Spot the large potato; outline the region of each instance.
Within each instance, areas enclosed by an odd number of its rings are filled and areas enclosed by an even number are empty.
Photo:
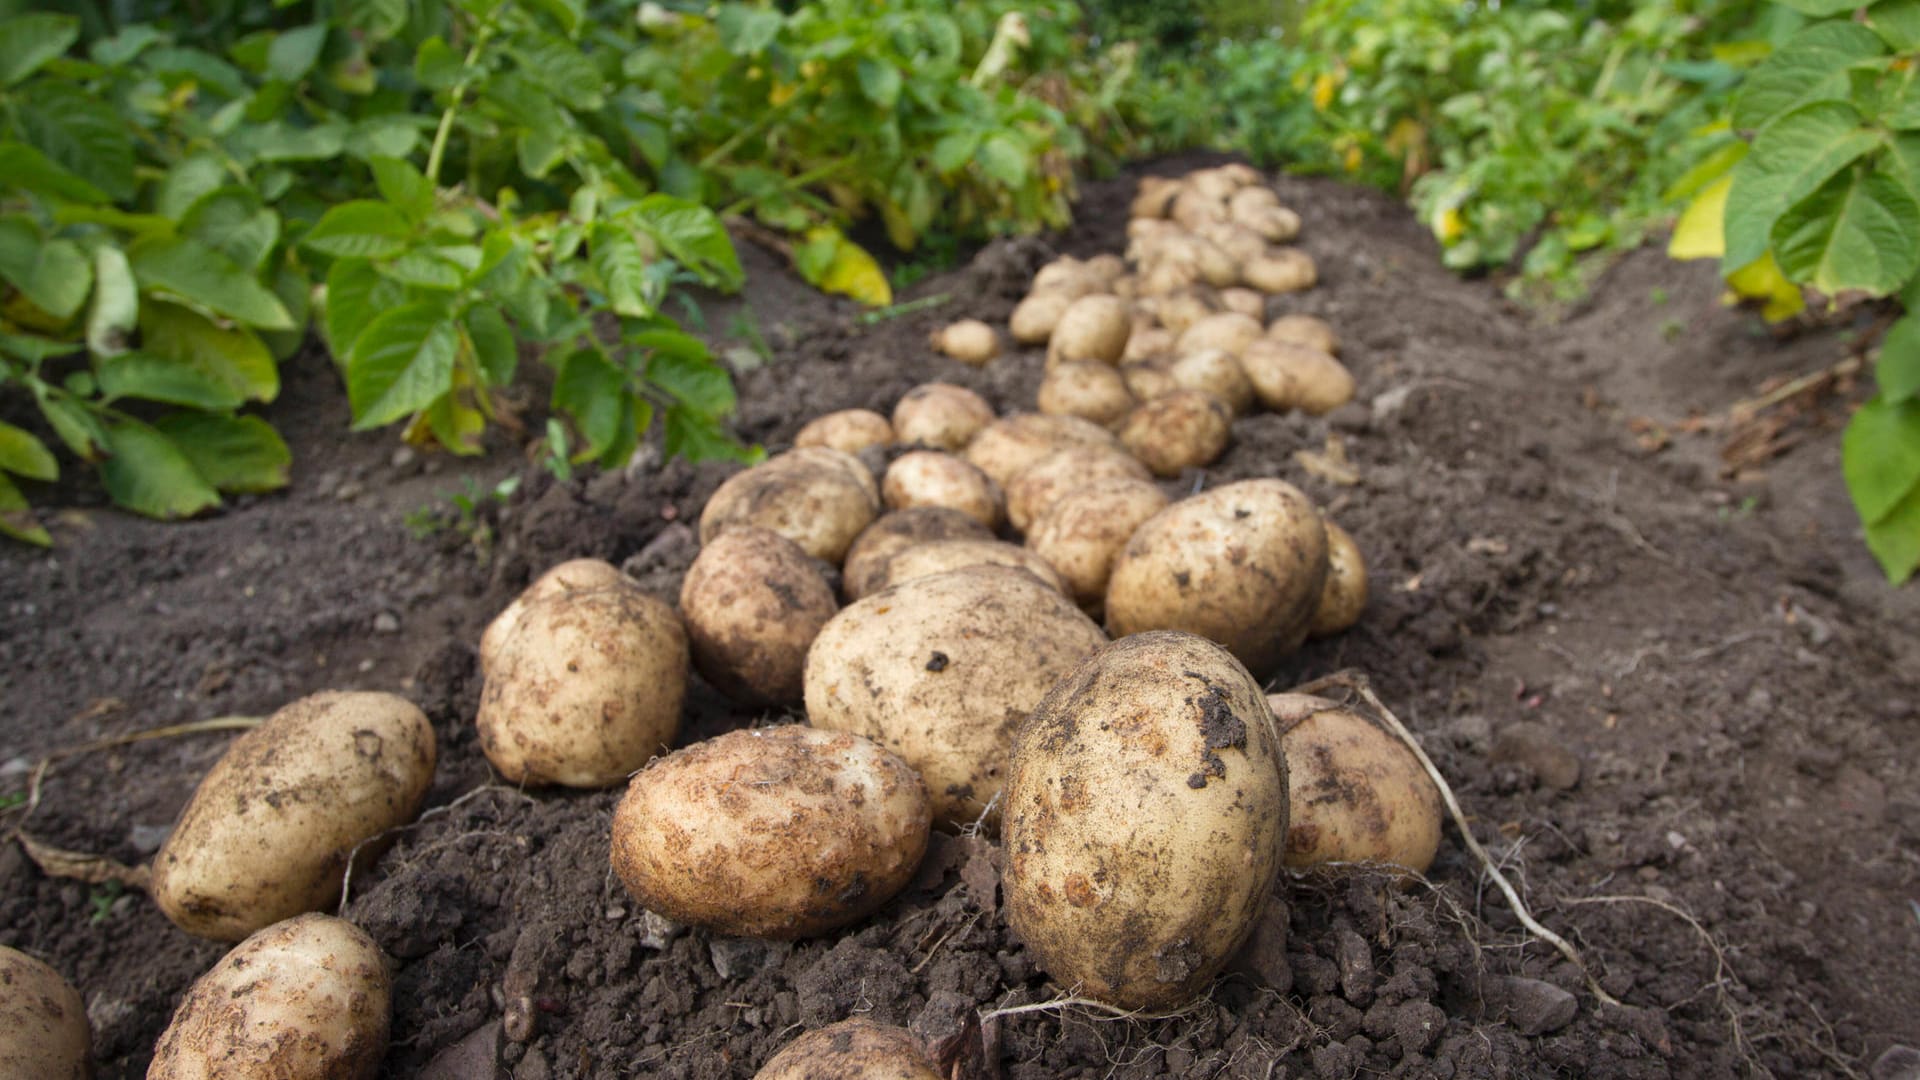
[[[888,510],[897,511],[919,507],[944,507],[964,513],[989,529],[996,528],[1004,514],[1004,496],[998,486],[980,470],[960,457],[940,451],[912,451],[896,459],[889,465],[882,483],[883,498]]]
[[[1209,349],[1218,349],[1237,357],[1252,343],[1259,340],[1263,333],[1263,327],[1258,319],[1238,312],[1227,311],[1210,315],[1194,323],[1181,333],[1176,346],[1176,355],[1185,355]]]
[[[1288,769],[1265,698],[1247,670],[1219,647],[1192,635],[1164,632],[1119,639],[1086,660],[1050,691],[1016,739],[1004,808],[1004,890],[1008,923],[1057,984],[1128,1010],[1174,1007],[1200,993],[1248,937],[1272,888],[1287,831]]]
[[[1018,473],[1007,489],[1009,522],[1023,534],[1060,497],[1075,489],[1100,480],[1130,478],[1150,480],[1148,468],[1124,451],[1100,448],[1070,447],[1048,455]]]
[[[678,732],[687,680],[689,645],[681,621],[672,608],[632,584],[543,600],[529,606],[485,679],[477,720],[482,751],[505,779],[514,784],[604,787],[618,782],[671,744]]]
[[[892,424],[886,417],[867,409],[847,409],[826,414],[811,421],[801,428],[795,437],[794,447],[824,447],[852,455],[874,446],[891,446],[895,440]]]
[[[1103,608],[1106,588],[1114,559],[1136,528],[1168,505],[1167,496],[1151,483],[1137,479],[1115,479],[1091,484],[1062,495],[1034,524],[1026,539],[1027,546],[1057,571],[1071,595],[1083,608],[1096,613]]]
[[[892,423],[899,442],[906,445],[920,444],[934,449],[958,452],[983,428],[994,421],[993,408],[978,394],[963,387],[945,383],[928,383],[909,390],[897,404],[893,414]]]
[[[996,540],[955,539],[928,542],[899,551],[887,563],[881,587],[891,587],[911,580],[972,566],[999,565],[1026,571],[1063,594],[1068,590],[1059,573],[1037,552],[1017,545]]]
[[[82,1080],[91,1074],[90,1028],[83,999],[58,971],[32,956],[0,945],[0,1076],[25,1080]]]
[[[1276,248],[1257,258],[1246,262],[1242,268],[1242,275],[1246,284],[1267,294],[1283,294],[1312,288],[1317,282],[1317,268],[1311,257],[1295,248]],[[1272,231],[1285,231],[1283,225]]]
[[[817,564],[796,543],[768,530],[747,526],[730,529],[702,549],[685,576],[679,599],[694,667],[709,683],[732,700],[757,706],[799,701],[806,650],[819,629],[839,608],[832,588]]]
[[[490,667],[498,653],[501,641],[509,636],[529,604],[552,596],[631,583],[624,573],[610,563],[598,559],[583,558],[565,561],[550,568],[534,581],[490,623],[482,635],[478,649],[478,658],[483,671]]]
[[[1289,314],[1277,318],[1266,327],[1265,336],[1271,340],[1287,342],[1312,348],[1337,356],[1340,350],[1337,335],[1328,323],[1314,316],[1303,314]]]
[[[1285,866],[1300,868],[1332,862],[1384,862],[1424,874],[1436,856],[1441,834],[1442,806],[1439,790],[1414,754],[1396,737],[1364,717],[1332,701],[1312,696],[1286,693],[1267,698],[1278,722],[1291,780],[1289,822],[1285,846]]]
[[[1242,366],[1256,394],[1267,408],[1278,412],[1296,408],[1311,415],[1322,415],[1352,400],[1356,386],[1354,378],[1341,362],[1320,349],[1269,338],[1251,344],[1241,356]]]
[[[1253,672],[1265,674],[1279,658],[1297,648],[1305,638],[1328,571],[1327,538],[1319,514],[1304,494],[1282,480],[1258,479],[1224,485],[1176,503],[1139,526],[1116,561],[1106,596],[1106,621],[1115,637],[1161,628],[1197,633],[1225,646]]]
[[[1223,350],[1209,349],[1181,356],[1173,362],[1168,371],[1176,387],[1206,393],[1226,404],[1233,415],[1243,415],[1251,409],[1255,399],[1253,388],[1240,361]]]
[[[1139,405],[1128,415],[1118,431],[1123,447],[1157,476],[1175,477],[1188,468],[1205,466],[1218,458],[1229,444],[1233,412],[1227,404],[1207,392],[1179,388]]]
[[[390,980],[381,951],[366,933],[348,921],[323,914],[306,914],[263,928],[230,951],[191,987],[157,1044],[147,1080],[215,1080],[219,1078],[272,1078],[276,1080],[367,1080],[377,1075],[387,1047],[392,1012]]]
[[[733,935],[782,939],[814,935],[857,921],[882,906],[910,879],[926,848],[930,824],[929,802],[921,778],[898,756],[859,736],[798,725],[731,731],[658,759],[633,778],[612,819],[611,864],[628,891],[647,909],[676,920]]]
[[[928,1060],[914,1036],[905,1029],[857,1017],[803,1034],[786,1045],[755,1074],[754,1080],[949,1080]]]
[[[993,540],[992,531],[966,515],[944,507],[916,507],[885,514],[860,534],[848,551],[843,574],[843,589],[848,599],[858,599],[884,587],[887,563],[897,553],[911,546],[936,540],[957,539]]]
[[[1349,533],[1330,519],[1322,517],[1328,540],[1328,574],[1309,629],[1310,637],[1323,637],[1344,631],[1358,622],[1365,609],[1369,595],[1367,571],[1358,545]]]
[[[983,429],[966,450],[964,457],[1005,489],[1014,476],[1027,467],[1057,450],[1075,446],[1105,448],[1118,451],[1118,441],[1105,428],[1081,418],[1028,413],[1003,418]]]
[[[1047,371],[1038,390],[1037,407],[1042,414],[1076,416],[1104,426],[1110,425],[1124,417],[1135,404],[1119,370],[1109,364],[1093,361],[1074,361],[1060,364]]]
[[[750,525],[768,529],[795,541],[811,556],[839,565],[851,541],[872,521],[880,506],[876,482],[856,457],[821,445],[794,449],[729,477],[715,492],[702,511],[699,526],[701,544],[709,543],[729,526]]]
[[[293,702],[235,740],[204,777],[153,861],[151,894],[164,914],[187,933],[234,942],[268,925],[330,905],[339,894],[350,856],[362,843],[413,819],[430,787],[436,760],[436,738],[426,715],[404,698],[377,692],[323,692]]]
[[[1110,294],[1093,294],[1074,301],[1063,313],[1049,340],[1047,358],[1048,367],[1076,360],[1088,360],[1111,364],[1117,363],[1125,348],[1131,325],[1127,303]]]
[[[1097,625],[1060,593],[1024,571],[998,566],[977,566],[908,581],[849,605],[823,629],[808,656],[805,700],[812,725],[862,735],[894,751],[920,772],[928,787],[936,821],[954,827],[978,820],[1001,789],[1011,736],[1054,682],[1107,640]]]

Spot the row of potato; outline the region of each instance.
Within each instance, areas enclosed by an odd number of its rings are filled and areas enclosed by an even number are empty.
[[[1353,541],[1286,482],[1251,479],[1173,501],[1152,481],[1196,463],[1192,425],[1130,420],[1114,430],[1069,411],[996,417],[985,400],[957,386],[930,383],[905,395],[889,417],[857,410],[809,423],[790,451],[729,478],[708,502],[676,610],[603,561],[575,560],[549,569],[489,625],[478,646],[484,686],[477,722],[482,749],[505,781],[528,787],[627,787],[611,823],[611,868],[646,909],[717,933],[786,938],[828,933],[874,913],[912,877],[934,827],[1001,829],[1007,920],[1057,984],[1125,1008],[1167,1007],[1201,992],[1244,941],[1281,867],[1372,860],[1424,871],[1439,845],[1439,796],[1410,752],[1363,717],[1322,699],[1263,693],[1256,679],[1306,638],[1351,626],[1366,604],[1366,575]],[[152,895],[184,931],[240,944],[190,990],[157,1048],[150,1078],[223,1075],[372,1076],[385,1049],[391,989],[376,945],[348,921],[317,913],[337,902],[344,872],[417,815],[435,769],[434,731],[417,708],[392,694],[328,692],[292,704],[235,743],[204,779],[154,862]],[[0,1024],[49,1076],[80,1075],[86,1060],[85,1009],[51,969],[13,953],[0,963],[65,992],[0,1000]],[[1250,187],[1199,179],[1142,195],[1180,226],[1211,224],[1215,204],[1290,238],[1299,221]],[[807,721],[731,732],[674,752],[691,668],[722,694],[753,707],[804,705]],[[793,1077],[852,1046],[905,1047],[895,1033],[838,1025],[799,1039],[761,1074]],[[1175,281],[1208,258],[1138,244],[1133,287]],[[1054,372],[1083,363],[1055,328]],[[879,477],[857,455],[877,447],[894,456]],[[0,1033],[0,1067],[15,1052]]]

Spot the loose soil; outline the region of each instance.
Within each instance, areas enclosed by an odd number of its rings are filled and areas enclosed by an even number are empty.
[[[1920,736],[1920,596],[1887,588],[1862,549],[1837,471],[1837,429],[1862,391],[1843,377],[1793,401],[1775,438],[1798,445],[1725,476],[1711,423],[1769,379],[1827,368],[1870,319],[1776,338],[1751,315],[1722,308],[1712,271],[1643,251],[1615,266],[1580,312],[1547,328],[1510,309],[1492,286],[1450,277],[1417,221],[1387,197],[1329,182],[1280,179],[1281,196],[1304,215],[1322,286],[1274,307],[1323,315],[1340,331],[1364,401],[1325,420],[1263,414],[1239,421],[1226,457],[1170,488],[1280,475],[1306,489],[1359,540],[1376,584],[1363,622],[1264,673],[1276,688],[1357,667],[1415,732],[1459,795],[1474,828],[1540,919],[1576,944],[1613,1007],[1553,950],[1530,939],[1451,828],[1428,882],[1401,886],[1365,870],[1287,877],[1254,945],[1204,1002],[1175,1017],[1119,1019],[1078,1006],[1006,1014],[985,1024],[987,1054],[1005,1077],[1689,1076],[1861,1074],[1894,1044],[1920,1044],[1920,806],[1910,767]],[[395,689],[426,708],[442,740],[431,808],[352,889],[345,909],[397,962],[390,1077],[746,1077],[798,1032],[856,1014],[938,1030],[970,1012],[1042,1003],[1059,995],[998,917],[994,848],[979,838],[938,837],[914,887],[865,924],[820,940],[775,944],[676,931],[638,910],[606,868],[612,793],[517,792],[493,779],[473,737],[479,631],[535,571],[569,556],[608,557],[670,597],[695,550],[687,526],[729,467],[657,463],[560,482],[524,462],[505,433],[490,458],[465,463],[398,450],[390,433],[354,437],[330,362],[314,350],[288,364],[283,398],[268,411],[298,454],[292,489],[197,522],[161,526],[108,511],[82,481],[39,494],[55,503],[53,552],[0,549],[0,793],[23,793],[42,755],[101,737],[214,716],[257,715],[320,688]],[[707,298],[705,323],[723,336],[755,322],[772,354],[741,378],[740,434],[777,450],[805,420],[836,407],[888,408],[912,384],[939,378],[978,388],[1004,411],[1032,407],[1040,356],[1019,352],[977,372],[929,353],[926,331],[963,314],[1003,323],[1032,269],[1053,252],[1119,251],[1133,174],[1185,171],[1193,157],[1087,187],[1077,227],[1062,236],[999,242],[909,295],[951,297],[939,308],[862,327],[851,305],[821,299],[750,244],[746,299]],[[138,1076],[182,992],[223,950],[174,930],[142,894],[48,876],[11,840],[0,851],[0,942],[45,957],[85,994],[100,1077]],[[199,733],[61,758],[46,772],[37,808],[7,816],[35,841],[137,864],[149,855],[228,735]],[[684,741],[783,716],[743,712],[696,685]],[[500,1036],[505,985],[527,994],[537,1023],[524,1043]],[[1306,465],[1336,439],[1354,475]]]

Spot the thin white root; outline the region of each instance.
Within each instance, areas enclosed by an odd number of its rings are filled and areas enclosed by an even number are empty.
[[[20,836],[26,821],[36,810],[42,798],[45,776],[55,762],[97,751],[140,742],[213,731],[244,730],[259,726],[264,720],[258,717],[226,716],[144,730],[97,739],[52,751],[38,761],[30,774],[27,798],[17,809],[19,816],[8,838]]]
[[[1038,1012],[1062,1011],[1070,1007],[1079,1007],[1106,1014],[1116,1019],[1147,1021],[1170,1019],[1186,1015],[1202,1005],[1206,999],[1199,999],[1176,1010],[1160,1013],[1124,1010],[1100,1001],[1075,995],[1071,995],[1041,1002],[995,1009],[979,1014],[981,1024],[1007,1016]]]

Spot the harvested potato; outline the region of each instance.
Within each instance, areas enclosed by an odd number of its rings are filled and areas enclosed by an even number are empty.
[[[1049,340],[1067,307],[1077,298],[1058,291],[1030,294],[1015,307],[1009,318],[1009,332],[1018,343],[1029,345],[1044,344]]]
[[[1067,593],[1067,586],[1056,570],[1038,553],[1017,545],[996,540],[956,539],[926,542],[897,552],[887,563],[881,587],[891,587],[911,580],[972,566],[997,565],[1027,571],[1056,591]]]
[[[1309,629],[1309,637],[1322,637],[1341,632],[1356,624],[1363,613],[1368,600],[1368,579],[1362,555],[1352,536],[1329,518],[1322,517],[1328,540],[1328,574]]]
[[[1226,404],[1233,416],[1243,415],[1251,409],[1255,399],[1254,390],[1239,360],[1223,350],[1207,349],[1179,356],[1167,369],[1176,388],[1207,393]]]
[[[671,607],[630,584],[545,599],[529,606],[486,676],[476,723],[483,753],[509,783],[594,788],[615,784],[672,744],[680,725],[689,661],[689,643],[680,619]]]
[[[1211,223],[1229,220],[1229,212],[1223,197],[1217,193],[1211,193],[1201,190],[1194,177],[1190,176],[1186,187],[1175,198],[1169,209],[1169,219],[1190,232],[1197,231]]]
[[[1339,351],[1339,344],[1336,334],[1328,323],[1314,316],[1302,314],[1289,314],[1278,318],[1268,325],[1265,334],[1268,339],[1313,348],[1337,357]]]
[[[1271,339],[1264,339],[1249,346],[1240,358],[1243,369],[1263,405],[1277,412],[1295,408],[1312,415],[1322,415],[1354,399],[1356,384],[1350,372],[1334,357],[1315,348]]]
[[[1224,289],[1237,285],[1240,279],[1239,261],[1235,259],[1226,251],[1205,237],[1196,235],[1188,240],[1187,251],[1202,280],[1216,289]]]
[[[857,921],[883,906],[911,877],[927,846],[931,811],[922,779],[901,758],[860,736],[794,724],[732,731],[659,758],[633,778],[612,819],[611,865],[627,889],[647,910],[724,934],[782,939],[816,935]]]
[[[995,420],[992,408],[978,393],[959,386],[935,382],[915,387],[904,395],[894,410],[892,421],[899,442],[906,445],[919,444],[930,448],[957,452],[965,447],[978,431]]]
[[[378,1074],[387,1047],[392,1013],[392,988],[381,950],[367,933],[348,921],[325,914],[305,914],[273,924],[245,939],[192,985],[156,1046],[147,1080],[205,1080],[209,1078],[270,1077],[288,1080],[368,1080]]]
[[[1243,162],[1231,162],[1216,168],[1220,173],[1239,187],[1262,184],[1266,181],[1258,169]]]
[[[1203,235],[1233,259],[1237,267],[1266,254],[1268,249],[1268,242],[1261,234],[1240,225],[1229,223],[1222,223],[1208,227]],[[1255,290],[1246,290],[1260,297],[1264,307],[1264,295]],[[1248,312],[1261,316],[1264,312]]]
[[[1234,356],[1239,356],[1247,346],[1261,339],[1263,328],[1258,319],[1236,312],[1219,312],[1211,315],[1194,323],[1181,333],[1176,344],[1176,355],[1184,355],[1208,349],[1218,349]]]
[[[848,551],[843,574],[843,588],[848,598],[857,600],[883,587],[887,562],[898,552],[917,544],[946,539],[993,539],[992,531],[959,511],[941,507],[917,507],[885,514],[862,532]]]
[[[163,913],[188,934],[234,942],[278,921],[328,906],[339,895],[342,877],[357,847],[414,818],[430,786],[436,761],[436,738],[427,717],[406,699],[378,692],[322,692],[293,702],[235,740],[204,777],[153,860],[151,894]],[[499,662],[510,663],[513,638],[507,639]],[[539,603],[529,607],[521,626],[537,618]]]
[[[1268,294],[1281,294],[1300,291],[1311,288],[1317,283],[1317,270],[1310,256],[1294,248],[1277,248],[1242,265],[1241,275],[1246,284]]]
[[[1130,363],[1162,357],[1172,353],[1176,342],[1176,335],[1172,330],[1158,326],[1142,327],[1136,322],[1135,329],[1131,332],[1120,362],[1123,366]]]
[[[984,365],[999,355],[1000,350],[998,337],[992,328],[985,323],[975,319],[964,319],[937,330],[930,337],[930,346],[937,351],[954,359],[975,366]]]
[[[1035,520],[1061,496],[1074,489],[1099,480],[1121,478],[1150,479],[1148,468],[1123,450],[1100,447],[1069,447],[1047,455],[1017,474],[1007,488],[1009,521],[1017,531],[1026,532]]]
[[[1233,410],[1224,402],[1203,390],[1177,389],[1140,404],[1126,418],[1118,433],[1123,446],[1157,476],[1173,478],[1188,468],[1204,466],[1217,459],[1229,443]]]
[[[1281,204],[1276,192],[1267,186],[1257,184],[1243,187],[1233,192],[1227,199],[1229,214],[1236,219],[1246,216],[1259,209],[1279,208]]]
[[[1142,297],[1166,296],[1192,288],[1201,282],[1199,268],[1190,260],[1159,258],[1145,264],[1137,277],[1136,291]]]
[[[1216,202],[1225,203],[1234,192],[1244,185],[1242,174],[1225,166],[1195,170],[1187,175],[1186,180],[1187,187]]]
[[[1112,294],[1124,301],[1132,301],[1139,295],[1137,278],[1131,272],[1115,278],[1111,284],[1109,290]]]
[[[35,958],[11,948],[0,946],[0,1076],[25,1080],[83,1080],[91,1074],[90,1027],[83,999],[57,970]]]
[[[1047,371],[1038,390],[1037,405],[1042,414],[1076,416],[1104,426],[1109,426],[1121,419],[1133,408],[1134,401],[1119,370],[1109,364],[1093,361],[1075,361],[1060,364]]]
[[[1299,215],[1290,209],[1283,207],[1260,208],[1256,207],[1233,216],[1232,220],[1237,224],[1261,236],[1264,240],[1278,244],[1293,241],[1299,236],[1302,224]]]
[[[1137,528],[1116,561],[1106,596],[1106,619],[1115,637],[1158,629],[1177,629],[1199,634],[1225,646],[1251,670],[1263,674],[1304,640],[1327,575],[1327,540],[1320,516],[1305,494],[1277,479],[1255,479],[1217,487],[1173,504]]]
[[[1273,887],[1288,826],[1288,769],[1265,697],[1249,672],[1220,647],[1190,634],[1159,632],[1121,639],[1092,655],[1049,692],[1017,735],[1005,797],[1003,890],[1008,923],[1054,982],[1125,1010],[1174,1007],[1199,994],[1247,939]]]
[[[1000,566],[977,566],[908,581],[851,604],[824,627],[808,656],[805,700],[812,725],[862,735],[897,753],[922,775],[933,803],[935,821],[955,828],[981,818],[1000,789],[1012,736],[1047,689],[1107,640],[1097,625],[1064,596],[1026,572]]]
[[[1267,698],[1281,730],[1281,744],[1290,772],[1290,814],[1283,860],[1288,867],[1300,868],[1333,862],[1383,862],[1424,874],[1435,857],[1441,837],[1442,804],[1439,790],[1414,754],[1395,736],[1359,714],[1321,697],[1288,693]]]
[[[1015,474],[1052,452],[1072,446],[1097,447],[1118,450],[1117,439],[1103,427],[1078,417],[1018,414],[997,421],[986,428],[969,444],[963,456],[1005,489]]]
[[[1162,219],[1167,216],[1173,200],[1182,187],[1180,180],[1156,176],[1143,176],[1138,182],[1136,195],[1130,206],[1129,217],[1136,219]]]
[[[1103,253],[1091,257],[1082,264],[1083,273],[1106,286],[1110,287],[1127,273],[1127,263],[1118,255],[1110,253]]]
[[[896,459],[888,468],[882,483],[884,503],[890,511],[896,511],[925,506],[950,508],[964,513],[989,529],[997,527],[1004,513],[1004,498],[998,486],[978,468],[957,456],[939,451],[912,451]]]
[[[732,528],[703,547],[684,578],[679,601],[694,667],[710,684],[732,700],[756,706],[800,701],[805,653],[816,633],[839,608],[832,588],[820,568],[796,543],[768,530],[745,526]]]
[[[730,476],[707,502],[698,524],[701,544],[709,543],[726,529],[738,524],[767,528],[796,542],[811,556],[838,565],[852,539],[871,522],[880,507],[877,487],[866,467],[850,455],[823,446],[798,448]]]
[[[1222,289],[1217,293],[1222,311],[1241,313],[1257,320],[1264,320],[1266,303],[1265,296],[1256,290],[1237,286]]]
[[[1089,276],[1085,264],[1075,257],[1063,255],[1041,267],[1032,281],[1030,291],[1035,293],[1070,287]]]
[[[529,604],[551,596],[612,586],[631,581],[618,568],[602,560],[584,558],[565,561],[550,568],[525,589],[483,632],[478,649],[478,658],[483,672],[489,668],[498,652],[500,643],[509,635]]]
[[[1151,400],[1182,388],[1172,374],[1173,360],[1164,357],[1122,365],[1120,373],[1129,392],[1136,401],[1142,402]]]
[[[947,1075],[934,1066],[909,1030],[857,1017],[803,1034],[786,1045],[755,1074],[754,1080],[948,1080]]]
[[[1140,479],[1117,479],[1093,483],[1066,493],[1038,518],[1026,540],[1027,547],[1058,572],[1070,595],[1085,609],[1096,613],[1102,609],[1113,560],[1136,528],[1168,505],[1167,496],[1151,483]]]
[[[1179,337],[1195,325],[1215,314],[1216,310],[1210,293],[1195,289],[1189,290],[1164,297],[1156,308],[1156,316],[1164,328],[1176,336],[1173,351],[1179,351]]]
[[[1131,324],[1126,302],[1108,294],[1095,294],[1076,300],[1066,309],[1048,342],[1047,364],[1049,368],[1068,361],[1091,360],[1111,364],[1117,363],[1124,351]]]
[[[795,447],[824,447],[854,456],[871,447],[892,445],[895,440],[892,426],[886,417],[867,409],[849,409],[829,413],[810,421],[795,435]]]

